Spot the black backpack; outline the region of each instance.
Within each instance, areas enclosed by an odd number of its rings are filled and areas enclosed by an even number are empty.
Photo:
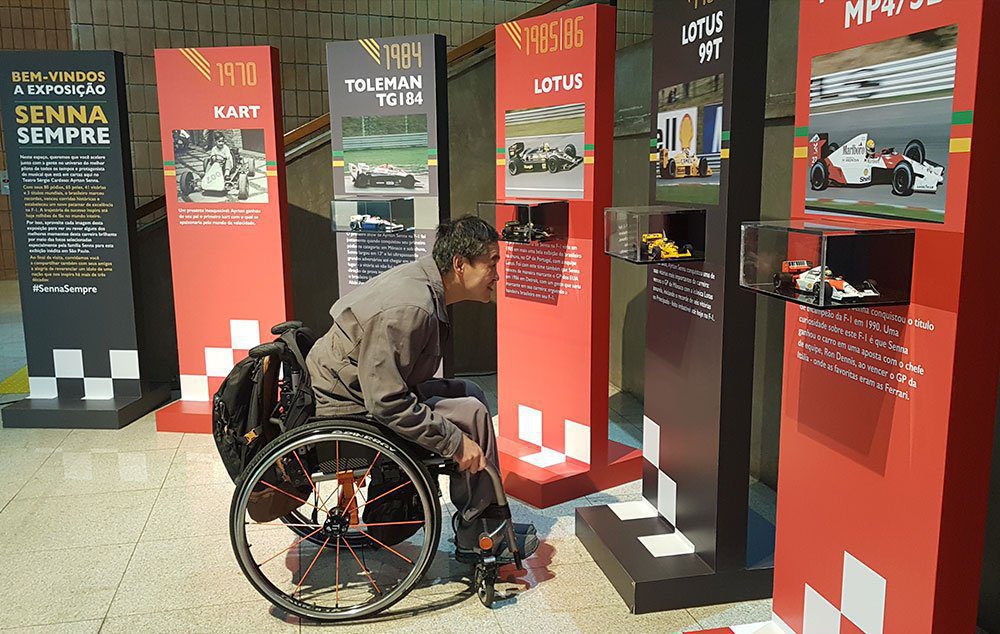
[[[314,414],[315,406],[311,383],[305,363],[305,357],[315,341],[315,334],[298,322],[286,322],[272,328],[272,333],[280,335],[272,342],[263,344],[252,349],[249,356],[236,364],[213,397],[212,416],[214,438],[222,460],[235,483],[256,455],[271,441],[281,433],[304,424]],[[288,371],[279,378],[279,370],[283,367]]]

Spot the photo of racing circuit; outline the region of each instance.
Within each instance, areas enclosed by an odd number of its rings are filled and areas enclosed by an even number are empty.
[[[581,103],[505,112],[506,167],[505,192],[507,196],[573,199],[581,199],[584,195],[584,128],[585,106]]]
[[[264,146],[264,129],[236,129],[218,130],[196,129],[178,129],[172,131],[177,200],[186,203],[268,203],[267,170]]]
[[[425,114],[343,117],[342,122],[345,191],[350,194],[396,194],[409,196],[430,193],[428,170],[429,161],[427,119]]]
[[[722,163],[724,74],[717,74],[663,88],[658,91],[656,127],[657,147],[653,153],[655,177],[655,197],[657,201],[684,203],[718,204]]]
[[[805,188],[805,210],[944,223],[954,90],[957,26],[951,25],[813,58],[811,71],[810,112],[806,150],[808,170]]]

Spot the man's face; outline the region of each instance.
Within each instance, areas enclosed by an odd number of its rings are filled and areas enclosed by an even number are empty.
[[[499,247],[494,243],[489,246],[487,252],[470,262],[466,262],[462,268],[461,280],[464,288],[470,299],[485,303],[491,301],[498,279],[497,267],[499,260]]]
[[[216,139],[216,147],[221,149],[224,145],[224,139],[220,137]]]

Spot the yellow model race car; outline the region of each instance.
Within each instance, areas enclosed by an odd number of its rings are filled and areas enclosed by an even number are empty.
[[[647,259],[657,261],[682,258],[688,258],[693,256],[691,244],[686,244],[681,248],[673,241],[665,237],[664,233],[658,232],[656,233],[644,233],[642,236],[642,242],[644,246],[644,254]]]
[[[689,149],[683,149],[672,153],[662,148],[657,165],[658,177],[662,179],[669,179],[687,177],[699,177],[710,176],[714,173],[709,166],[708,161],[705,157],[700,157]]]

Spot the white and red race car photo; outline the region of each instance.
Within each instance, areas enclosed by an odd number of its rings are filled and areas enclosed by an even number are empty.
[[[862,187],[877,184],[890,184],[894,195],[908,196],[915,192],[935,193],[944,180],[944,167],[926,159],[924,144],[916,139],[909,141],[901,154],[891,147],[877,151],[875,141],[866,133],[859,134],[842,145],[829,141],[827,133],[816,133],[809,139],[809,182],[813,191],[825,190],[829,185]]]

